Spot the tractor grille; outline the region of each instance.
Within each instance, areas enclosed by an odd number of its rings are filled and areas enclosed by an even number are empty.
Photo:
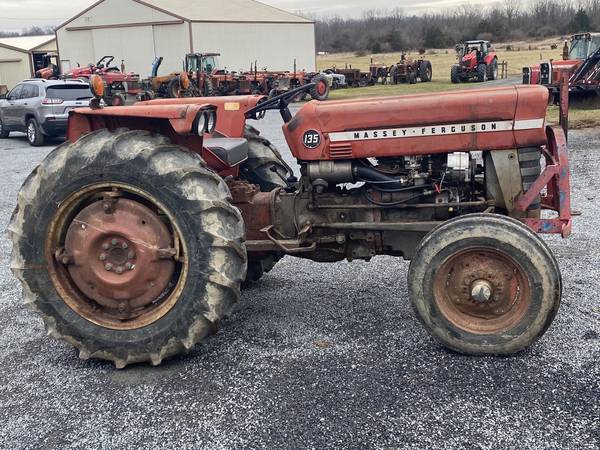
[[[330,157],[333,159],[348,159],[352,157],[352,145],[348,143],[330,143]]]

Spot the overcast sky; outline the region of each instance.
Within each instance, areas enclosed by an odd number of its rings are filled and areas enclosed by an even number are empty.
[[[475,0],[471,1],[463,0],[261,0],[265,3],[293,12],[299,12],[321,16],[358,16],[366,9],[386,8],[387,9],[400,8],[409,13],[417,13],[429,10],[452,8],[458,4],[470,3],[477,4],[491,4],[501,0]],[[57,25],[74,15],[95,2],[95,0],[0,0],[0,28],[4,30],[17,30],[33,25]]]

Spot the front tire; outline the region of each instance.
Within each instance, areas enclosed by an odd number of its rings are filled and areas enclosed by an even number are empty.
[[[166,138],[153,136],[146,132],[121,130],[114,132],[102,130],[86,135],[74,144],[66,143],[55,149],[27,179],[19,193],[17,207],[10,222],[9,231],[13,244],[12,270],[23,286],[25,304],[40,315],[50,336],[67,341],[78,349],[81,359],[96,358],[112,361],[119,369],[131,363],[148,362],[157,365],[170,356],[187,351],[217,330],[220,319],[228,314],[240,296],[240,284],[246,273],[243,220],[238,210],[230,204],[229,190],[221,178],[206,167],[201,158],[170,143]]]
[[[459,75],[459,66],[455,65],[451,67],[451,82],[454,84],[460,83],[461,81],[461,79]]]
[[[35,119],[32,118],[27,121],[27,135],[28,141],[31,146],[40,146],[44,145],[45,140],[45,136],[43,134],[39,125]]]
[[[430,334],[445,347],[458,352],[474,355],[509,355],[527,348],[543,335],[552,322],[559,308],[562,286],[559,268],[554,257],[542,239],[520,222],[500,215],[484,214],[470,214],[446,222],[427,235],[420,244],[411,263],[408,276],[409,293],[413,309]]]
[[[492,63],[488,68],[488,72],[487,77],[488,80],[496,80],[498,77],[498,63],[497,59],[494,59]]]

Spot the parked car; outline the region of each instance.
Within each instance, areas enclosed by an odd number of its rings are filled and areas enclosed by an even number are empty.
[[[69,112],[75,108],[89,106],[89,101],[93,96],[87,83],[79,80],[53,80],[34,79],[23,81],[12,89],[7,95],[0,95],[0,138],[8,138],[11,131],[26,132],[29,143],[33,146],[43,146],[46,137],[63,136],[66,132]]]

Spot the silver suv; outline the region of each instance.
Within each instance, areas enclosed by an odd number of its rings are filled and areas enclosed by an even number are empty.
[[[87,83],[77,80],[51,80],[33,79],[24,81],[13,88],[8,94],[0,96],[0,138],[8,138],[11,131],[26,132],[29,143],[33,146],[43,146],[46,137],[62,136],[66,133],[69,111],[75,108],[89,106],[89,101],[93,96]]]

